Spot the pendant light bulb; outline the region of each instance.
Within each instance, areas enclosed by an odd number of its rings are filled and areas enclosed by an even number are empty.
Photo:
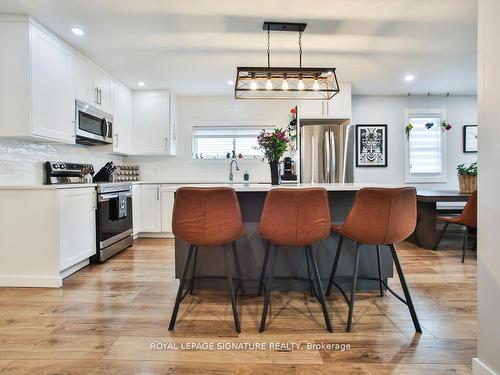
[[[298,90],[304,90],[305,87],[304,86],[303,78],[302,74],[299,74],[299,80],[297,86]]]
[[[266,90],[272,90],[273,86],[271,79],[271,74],[268,74],[266,82]]]
[[[255,77],[255,73],[253,73],[251,74],[251,78],[250,89],[253,90],[257,90],[257,83]]]
[[[317,91],[320,89],[319,80],[318,82],[318,77],[316,74],[315,77],[313,84],[313,90]]]
[[[289,87],[287,79],[287,75],[285,74],[283,75],[282,90],[286,90],[285,91],[289,89]]]

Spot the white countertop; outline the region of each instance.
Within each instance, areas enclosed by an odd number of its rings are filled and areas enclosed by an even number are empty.
[[[365,187],[397,188],[403,186],[399,185],[365,184],[367,183],[335,183],[313,184],[308,183],[284,184],[278,186],[269,184],[259,183],[254,183],[244,184],[240,183],[228,184],[207,184],[203,183],[187,184],[164,183],[159,190],[163,191],[175,191],[181,187],[230,187],[239,192],[265,192],[275,188],[301,188],[320,187],[324,188],[328,191],[357,191]]]
[[[275,188],[299,188],[322,187],[329,191],[357,191],[365,187],[370,187],[393,188],[402,187],[402,185],[371,184],[367,183],[325,183],[321,184],[299,183],[284,183],[278,186],[265,183],[251,183],[245,184],[240,182],[232,183],[184,183],[162,182],[129,182],[132,184],[150,184],[161,185],[160,191],[175,191],[181,187],[230,187],[239,192],[265,192]],[[41,185],[8,185],[0,186],[0,190],[50,190],[80,188],[92,188],[98,185],[94,183],[88,184],[80,184]]]
[[[78,184],[65,184],[43,185],[0,185],[0,190],[52,190],[63,189],[84,188],[94,188],[98,185],[94,183],[84,184],[83,182],[82,184],[76,183]]]

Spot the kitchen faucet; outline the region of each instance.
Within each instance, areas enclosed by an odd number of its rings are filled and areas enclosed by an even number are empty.
[[[238,162],[236,159],[232,159],[230,163],[230,170],[229,177],[229,181],[233,181],[234,177],[233,172],[233,163],[237,164],[236,165],[236,171],[238,171],[240,170]]]

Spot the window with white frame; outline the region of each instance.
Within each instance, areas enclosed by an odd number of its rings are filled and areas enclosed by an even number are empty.
[[[411,124],[413,127],[409,132],[406,138],[406,154],[405,177],[406,182],[446,182],[446,132],[440,125],[441,121],[446,118],[446,114],[444,110],[407,110],[405,114],[406,124]]]
[[[257,159],[262,157],[262,152],[256,148],[258,146],[257,141],[257,137],[262,130],[262,127],[248,126],[193,126],[192,130],[193,148],[193,159],[226,159],[228,152],[231,158],[234,154],[237,158],[240,153],[245,158]]]

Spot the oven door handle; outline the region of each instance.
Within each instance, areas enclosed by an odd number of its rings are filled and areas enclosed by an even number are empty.
[[[115,199],[119,197],[119,194],[103,194],[98,196],[98,202],[103,202],[108,201],[112,199]],[[131,197],[132,196],[132,192],[128,192],[124,195],[127,197]]]

